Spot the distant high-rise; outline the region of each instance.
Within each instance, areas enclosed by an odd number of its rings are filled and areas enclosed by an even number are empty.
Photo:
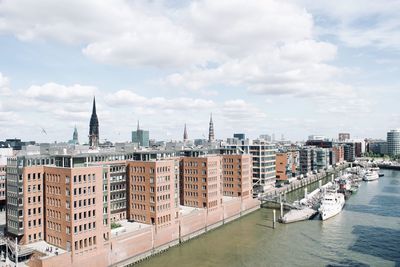
[[[233,137],[238,139],[241,140],[245,140],[245,134],[243,133],[235,133],[233,136]]]
[[[214,141],[214,127],[212,117],[212,112],[210,116],[209,129],[209,140],[207,141],[211,142]]]
[[[140,127],[139,122],[138,120],[137,127],[137,131],[132,131],[132,141],[133,143],[137,143],[141,146],[144,147],[148,147],[149,145],[149,131],[141,130]]]
[[[184,129],[183,140],[185,143],[188,139],[188,135],[186,125],[186,124],[185,122]]]
[[[339,141],[341,142],[346,141],[350,139],[350,133],[339,133]]]
[[[390,130],[387,134],[387,150],[389,155],[392,156],[400,155],[400,129],[395,129],[397,130]]]
[[[93,103],[92,113],[90,121],[89,138],[89,146],[93,147],[97,147],[99,144],[99,125],[98,118],[96,112],[96,105],[95,98],[94,96]]]
[[[326,137],[322,135],[310,135],[309,137],[308,135],[308,140],[315,141],[327,140],[326,139]]]
[[[78,136],[78,132],[76,127],[75,125],[74,129],[72,141],[73,144],[79,144]]]
[[[264,134],[262,136],[261,134],[259,138],[264,140],[268,142],[271,142],[272,141],[272,137],[270,135]]]

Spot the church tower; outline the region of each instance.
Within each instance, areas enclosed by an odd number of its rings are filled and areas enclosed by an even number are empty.
[[[210,116],[209,129],[209,140],[207,141],[211,142],[214,141],[214,127],[212,117],[212,112]]]
[[[99,125],[98,118],[96,112],[96,105],[95,98],[94,96],[93,103],[92,114],[91,116],[89,128],[89,143],[90,147],[98,147],[99,145]]]
[[[184,142],[188,141],[188,135],[186,125],[186,124],[185,122],[184,129],[183,140]]]
[[[78,136],[78,132],[75,124],[73,135],[73,139],[72,140],[74,144],[79,144]]]

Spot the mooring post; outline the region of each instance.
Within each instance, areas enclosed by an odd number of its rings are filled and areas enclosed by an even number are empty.
[[[275,226],[276,222],[276,211],[277,210],[273,209],[273,229],[275,229],[276,225]]]
[[[280,205],[280,218],[282,219],[284,214],[283,213],[283,202],[281,202]]]
[[[304,192],[304,198],[307,198],[307,194],[308,192],[307,191],[307,187],[305,187]]]

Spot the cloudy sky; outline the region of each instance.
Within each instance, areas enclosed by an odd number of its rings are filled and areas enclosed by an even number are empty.
[[[209,114],[213,113],[216,138],[227,138],[235,132],[244,132],[251,137],[271,133],[295,140],[302,140],[311,134],[322,134],[333,138],[341,131],[349,132],[355,137],[384,137],[388,128],[400,128],[400,0],[338,0],[334,1],[292,0],[218,0],[176,1],[74,0],[63,1],[43,0],[0,0],[0,139],[17,137],[37,141],[65,141],[71,139],[74,125],[78,126],[80,141],[87,142],[92,97],[96,96],[100,128],[100,138],[115,141],[127,141],[138,120],[143,128],[150,130],[151,138],[166,140],[182,138],[183,126],[187,122],[189,138],[200,138],[207,135]]]

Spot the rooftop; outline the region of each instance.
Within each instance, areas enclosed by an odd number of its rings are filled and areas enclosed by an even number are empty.
[[[111,230],[111,237],[116,237],[122,235],[123,235],[134,232],[140,229],[143,229],[151,227],[151,225],[141,223],[137,222],[130,222],[126,220],[123,220],[118,222],[121,226],[117,228]]]
[[[42,257],[42,258],[46,258],[56,256],[60,254],[66,253],[66,251],[62,249],[52,245],[44,241],[40,241],[36,242],[25,245],[24,246],[29,248],[35,251],[37,251],[44,254]]]
[[[187,206],[180,205],[179,208],[180,215],[187,215],[195,211],[200,210],[200,208],[196,208]]]

